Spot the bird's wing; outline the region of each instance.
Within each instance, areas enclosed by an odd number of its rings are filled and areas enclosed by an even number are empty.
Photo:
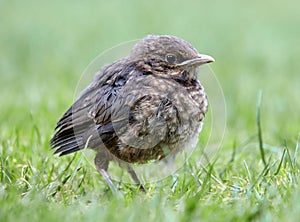
[[[87,87],[76,101],[67,111],[58,122],[56,127],[56,131],[50,142],[52,148],[56,149],[55,153],[60,153],[60,155],[65,155],[79,150],[84,148],[89,139],[88,147],[93,148],[103,145],[110,145],[114,142],[115,134],[111,121],[111,112],[119,91],[123,88],[129,74],[133,69],[130,65],[121,67],[123,66],[116,62],[104,68],[89,87]]]

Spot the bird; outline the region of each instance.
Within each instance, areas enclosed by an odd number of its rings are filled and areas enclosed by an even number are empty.
[[[169,35],[147,35],[147,36],[136,43],[132,48],[129,55],[102,67],[95,75],[93,81],[84,89],[76,100],[57,122],[50,144],[55,154],[62,156],[73,153],[88,147],[96,152],[94,162],[97,170],[104,178],[111,189],[117,191],[108,172],[109,161],[116,161],[121,167],[125,167],[135,183],[137,183],[142,191],[146,191],[132,167],[133,164],[144,164],[150,161],[162,161],[171,155],[175,155],[196,141],[201,130],[205,115],[208,109],[208,100],[203,86],[197,78],[198,66],[216,61],[213,57],[200,53],[188,42],[178,37]]]

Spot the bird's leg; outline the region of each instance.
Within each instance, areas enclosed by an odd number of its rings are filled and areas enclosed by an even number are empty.
[[[94,160],[97,171],[101,174],[112,191],[112,192],[116,194],[117,193],[117,189],[113,183],[108,173],[107,172],[109,161],[109,160],[105,154],[105,153],[100,152],[98,153],[97,153],[95,158]]]
[[[139,186],[141,191],[145,193],[146,193],[146,191],[143,185],[138,178],[134,170],[130,164],[127,164],[127,170],[128,172],[131,176],[135,183],[137,183]]]

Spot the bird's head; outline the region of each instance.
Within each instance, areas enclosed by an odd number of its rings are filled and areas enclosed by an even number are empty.
[[[196,79],[196,68],[200,65],[216,61],[210,56],[201,54],[189,43],[179,38],[174,36],[162,35],[163,36],[155,35],[148,35],[134,46],[130,54],[130,59],[136,62],[137,66],[145,71],[153,74],[162,76],[168,78],[186,80]]]

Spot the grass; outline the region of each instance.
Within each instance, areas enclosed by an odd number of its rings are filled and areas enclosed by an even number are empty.
[[[298,43],[300,35],[298,10],[299,2],[290,0],[282,6],[270,1],[251,1],[202,2],[186,1],[179,3],[168,1],[134,1],[130,2],[114,1],[107,2],[53,1],[47,5],[35,0],[24,1],[0,1],[0,91],[0,221],[74,221],[141,221],[297,221],[300,216],[299,161],[299,112],[300,108],[299,93],[300,47]],[[179,171],[164,180],[146,185],[148,194],[141,194],[135,185],[121,183],[116,185],[121,189],[118,196],[113,195],[101,177],[86,159],[81,160],[81,153],[61,158],[53,156],[48,143],[57,120],[72,102],[76,85],[84,69],[99,53],[122,42],[143,37],[149,33],[178,35],[194,44],[201,52],[213,55],[217,62],[211,65],[223,89],[227,110],[227,124],[223,142],[216,155],[207,162],[199,162],[200,149],[195,150],[191,158]],[[204,142],[209,135],[210,114],[200,138]],[[211,97],[215,90],[206,85]],[[263,97],[258,98],[259,90],[263,90]]]

